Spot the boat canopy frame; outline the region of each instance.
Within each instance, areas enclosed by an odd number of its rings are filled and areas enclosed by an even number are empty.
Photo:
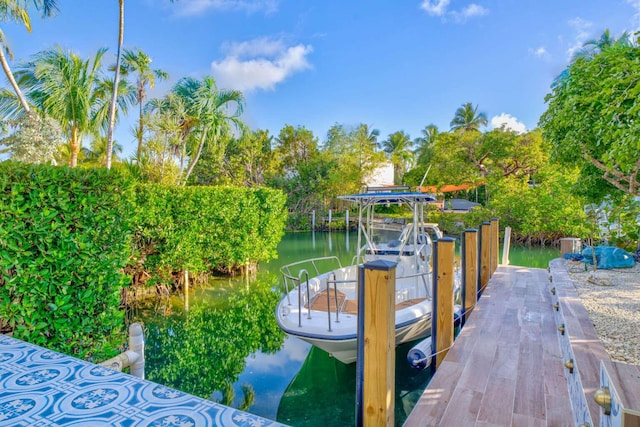
[[[416,269],[419,264],[419,225],[424,223],[424,205],[437,200],[434,195],[427,193],[405,191],[394,191],[392,187],[358,194],[340,196],[337,198],[357,204],[358,210],[358,236],[357,243],[358,251],[355,257],[355,264],[363,263],[368,249],[372,255],[378,253],[373,238],[375,206],[389,206],[393,204],[410,206],[413,217],[412,223],[408,225],[414,251]],[[408,242],[407,238],[399,249],[399,254],[404,254],[404,248]],[[399,187],[404,190],[408,187]]]

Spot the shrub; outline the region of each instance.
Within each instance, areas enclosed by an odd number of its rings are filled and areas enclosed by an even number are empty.
[[[13,330],[14,337],[79,357],[94,356],[104,358],[111,356],[122,339],[123,317],[119,302],[121,289],[128,279],[121,273],[131,253],[130,235],[132,188],[131,183],[118,172],[101,169],[71,168],[3,162],[0,166],[0,312],[0,325]]]
[[[215,271],[229,273],[247,265],[269,260],[277,256],[276,248],[282,236],[286,217],[284,194],[278,190],[231,187],[180,187],[161,185],[143,185],[138,188],[136,199],[137,212],[136,247],[138,268],[142,268],[154,277],[169,280],[173,272],[188,271],[192,273],[205,273]]]

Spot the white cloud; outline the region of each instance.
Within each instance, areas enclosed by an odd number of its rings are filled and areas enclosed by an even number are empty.
[[[238,11],[244,11],[248,13],[252,13],[262,11],[266,13],[272,13],[276,11],[280,0],[183,0],[177,3],[177,10],[180,15],[197,15],[211,9],[219,10]]]
[[[426,11],[429,15],[445,17],[449,16],[452,17],[455,22],[463,22],[472,17],[487,15],[490,11],[488,9],[478,4],[472,3],[458,10],[448,10],[450,4],[450,0],[423,0],[420,6],[420,8]]]
[[[550,54],[546,49],[546,48],[542,46],[535,49],[529,49],[529,53],[533,55],[538,58],[544,59],[548,59],[550,58]]]
[[[569,26],[575,31],[574,43],[568,48],[567,53],[570,60],[576,53],[583,48],[584,42],[588,40],[589,36],[589,29],[593,26],[592,22],[583,19],[579,17],[569,20]]]
[[[627,2],[634,10],[635,8],[635,12],[632,18],[632,25],[633,27],[631,32],[633,33],[634,32],[640,30],[640,0],[627,0]]]
[[[448,6],[451,0],[435,0],[432,4],[432,0],[424,0],[420,6],[420,8],[424,9],[429,15],[437,16],[441,16],[445,14]]]
[[[240,43],[230,43],[223,46],[223,50],[227,55],[222,61],[213,61],[210,68],[220,87],[248,91],[256,89],[271,90],[278,84],[295,73],[311,68],[306,56],[313,51],[312,46],[298,45],[287,47],[282,40],[264,37]]]
[[[500,115],[492,117],[490,122],[492,128],[499,128],[503,126],[508,130],[511,130],[517,133],[526,133],[526,126],[516,118],[511,115],[507,113],[501,113]]]
[[[462,10],[461,14],[464,19],[476,16],[482,16],[488,14],[489,10],[479,5],[475,4],[470,4]]]

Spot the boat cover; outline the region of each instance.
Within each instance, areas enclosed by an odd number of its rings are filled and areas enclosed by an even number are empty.
[[[603,269],[622,268],[627,268],[632,267],[636,264],[632,254],[621,248],[610,246],[598,246],[594,248],[586,247],[582,252],[583,262],[593,265],[593,253],[595,253],[597,265],[597,268]]]

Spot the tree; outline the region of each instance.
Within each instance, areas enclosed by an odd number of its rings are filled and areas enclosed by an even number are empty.
[[[218,143],[221,135],[228,130],[230,125],[234,125],[236,129],[243,130],[245,126],[240,119],[244,106],[244,98],[241,92],[236,90],[221,90],[217,88],[214,78],[208,76],[201,80],[187,77],[180,80],[173,89],[174,93],[184,101],[188,118],[193,125],[190,134],[197,140],[195,150],[191,152],[188,166],[182,184],[186,184],[202,152],[204,145],[208,143],[223,153]]]
[[[146,170],[143,175],[153,174],[153,182],[170,182],[176,184],[180,181],[180,177],[184,175],[187,159],[187,145],[192,131],[196,123],[187,113],[186,100],[182,98],[172,91],[163,98],[150,100],[145,107],[146,122],[149,133],[140,156],[137,161],[141,168]],[[161,173],[158,177],[158,168]]]
[[[329,179],[336,191],[331,191],[331,197],[346,193],[358,192],[365,183],[367,178],[384,158],[384,153],[377,151],[379,131],[371,128],[366,124],[360,124],[354,128],[346,128],[342,125],[336,124],[327,132],[327,139],[323,148],[334,160],[336,167]]]
[[[430,124],[425,127],[422,131],[422,136],[415,139],[414,143],[417,147],[415,153],[417,159],[417,163],[427,163],[430,159],[432,155],[432,150],[435,143],[438,137],[439,133],[438,127],[434,124]]]
[[[108,170],[111,165],[111,146],[113,142],[113,132],[115,125],[115,117],[116,101],[118,94],[119,80],[121,69],[122,49],[124,38],[124,0],[118,0],[119,10],[118,40],[116,61],[113,84],[113,89],[109,111],[108,131],[107,148],[107,162],[106,166]],[[178,1],[176,0],[171,0],[171,2]]]
[[[318,140],[313,134],[313,132],[303,127],[295,127],[286,124],[279,134],[275,141],[275,155],[278,162],[281,173],[285,175],[296,173],[300,164],[308,162],[319,153]]]
[[[485,113],[477,112],[479,106],[473,107],[472,103],[469,102],[464,104],[456,110],[454,117],[450,124],[452,131],[462,130],[460,131],[471,131],[473,130],[478,131],[481,126],[486,126],[488,122]]]
[[[95,137],[91,143],[89,148],[82,148],[85,157],[84,161],[87,162],[97,164],[101,166],[106,166],[106,162],[107,156],[106,152],[107,148],[107,137]],[[112,145],[112,152],[111,156],[112,160],[119,161],[119,154],[122,153],[122,146],[114,141]]]
[[[28,98],[41,113],[54,119],[59,123],[68,140],[71,156],[69,164],[72,168],[76,166],[84,134],[95,132],[104,120],[103,114],[105,101],[100,90],[102,59],[106,50],[101,48],[91,60],[84,60],[74,53],[58,47],[37,53],[31,61],[24,64],[16,71],[16,75]],[[0,111],[6,113],[15,112],[15,98],[11,99],[4,96],[0,98]]]
[[[136,132],[138,143],[136,154],[136,158],[140,159],[142,151],[144,131],[144,120],[143,107],[146,96],[147,87],[152,88],[155,86],[156,80],[164,80],[169,77],[167,73],[159,69],[151,69],[150,65],[152,60],[146,53],[139,49],[131,50],[125,49],[122,56],[121,74],[125,77],[135,73],[136,77],[136,101],[139,106],[139,113],[138,128]]]
[[[605,29],[605,30],[599,39],[592,39],[585,42],[582,49],[578,52],[574,58],[574,60],[580,57],[584,57],[588,59],[592,59],[596,55],[604,50],[608,49],[615,46],[622,47],[632,45],[631,38],[628,32],[623,32],[619,38],[616,38],[612,36],[609,29]]]
[[[614,45],[599,52],[592,57],[578,57],[553,84],[551,93],[545,97],[548,107],[541,117],[540,122],[544,137],[550,140],[552,157],[568,165],[577,165],[581,172],[581,179],[578,185],[589,190],[592,200],[598,200],[605,194],[618,191],[630,195],[638,195],[640,187],[640,122],[638,118],[640,111],[640,47],[633,45]]]
[[[9,153],[12,160],[31,163],[56,163],[55,157],[59,146],[62,142],[62,133],[59,124],[50,118],[43,119],[34,114],[26,114],[11,123],[13,130],[12,134],[0,140],[0,150],[0,154]]]
[[[229,143],[226,149],[222,166],[222,173],[232,184],[250,187],[256,187],[264,185],[266,176],[272,168],[273,160],[273,152],[271,146],[273,138],[267,130],[256,130],[258,131],[248,132],[238,138],[231,138]]]
[[[0,3],[0,22],[10,21],[22,23],[29,33],[31,29],[30,17],[24,5],[26,1],[14,0],[2,0]],[[26,113],[30,113],[30,108],[28,103],[15,79],[8,62],[7,56],[12,59],[13,57],[4,33],[0,29],[0,63],[6,76],[10,83],[20,104]],[[58,9],[55,0],[33,0],[33,4],[36,9],[42,12],[43,17],[49,17],[56,13]]]
[[[411,149],[412,143],[409,135],[402,131],[399,131],[389,135],[387,139],[381,143],[382,149],[388,156],[394,167],[394,183],[399,185],[402,181],[402,178],[404,174],[413,161],[413,154]]]

